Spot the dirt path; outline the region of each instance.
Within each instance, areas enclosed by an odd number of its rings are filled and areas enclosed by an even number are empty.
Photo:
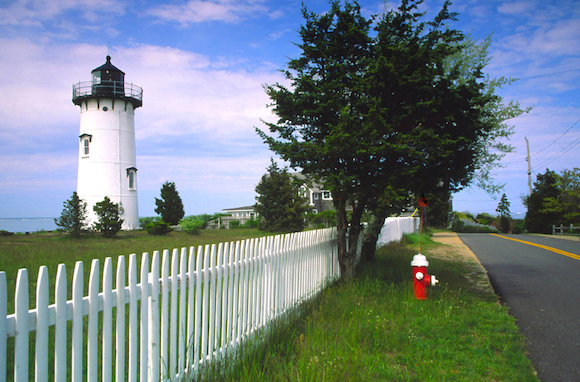
[[[481,290],[482,292],[495,294],[488,277],[487,272],[475,255],[461,240],[455,232],[446,232],[433,233],[432,240],[444,245],[433,249],[426,251],[426,255],[448,260],[459,261],[463,262],[469,265],[471,269],[465,278],[473,282],[475,288]]]

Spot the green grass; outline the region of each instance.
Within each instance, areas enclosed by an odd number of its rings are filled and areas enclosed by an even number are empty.
[[[507,309],[501,306],[494,295],[472,287],[466,276],[472,272],[472,265],[430,257],[429,272],[441,279],[441,286],[430,291],[429,301],[416,301],[412,292],[410,260],[416,252],[417,247],[392,244],[381,249],[372,264],[362,264],[353,283],[338,283],[328,288],[315,300],[297,310],[288,322],[278,324],[267,336],[268,340],[262,345],[245,351],[229,375],[210,374],[203,380],[244,381],[499,381],[537,381],[531,362],[527,359],[524,340]],[[430,241],[427,248],[439,245]]]

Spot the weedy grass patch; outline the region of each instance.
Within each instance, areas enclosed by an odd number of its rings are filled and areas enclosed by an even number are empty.
[[[378,250],[376,261],[360,265],[355,280],[350,283],[336,283],[325,290],[314,300],[300,307],[286,323],[277,325],[268,335],[265,342],[241,353],[227,375],[211,373],[198,380],[243,381],[500,381],[538,381],[531,363],[527,358],[524,339],[506,308],[501,306],[493,294],[485,294],[473,287],[466,276],[471,270],[470,265],[455,261],[430,258],[429,272],[438,276],[442,285],[429,291],[429,301],[416,301],[413,295],[410,263],[417,247],[393,243]],[[438,246],[433,242],[428,242],[427,247]]]

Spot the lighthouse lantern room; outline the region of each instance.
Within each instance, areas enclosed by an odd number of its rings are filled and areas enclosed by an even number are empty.
[[[114,202],[119,204],[124,229],[137,229],[139,225],[134,117],[134,110],[142,106],[142,88],[124,81],[125,73],[111,64],[111,56],[106,56],[106,63],[92,71],[92,81],[74,84],[72,102],[80,107],[81,115],[80,127],[77,190],[79,197],[87,202],[88,221],[91,226],[98,219],[92,207],[107,196]]]

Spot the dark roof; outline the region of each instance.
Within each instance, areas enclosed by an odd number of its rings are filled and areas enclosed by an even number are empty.
[[[113,65],[111,63],[111,58],[108,54],[106,57],[106,63],[99,67],[94,69],[92,72],[92,73],[98,71],[100,72],[105,70],[114,71],[121,72],[119,73],[125,74],[125,73]]]

